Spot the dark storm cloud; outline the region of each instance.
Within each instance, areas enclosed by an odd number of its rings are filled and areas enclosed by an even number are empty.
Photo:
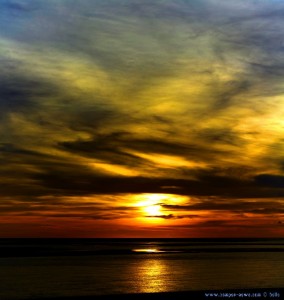
[[[81,106],[79,97],[69,95],[60,88],[57,82],[49,80],[42,75],[37,77],[30,74],[26,74],[22,71],[17,74],[13,74],[12,70],[8,70],[1,75],[0,94],[1,121],[6,121],[1,125],[9,127],[9,117],[14,116],[26,119],[34,128],[38,127],[42,127],[44,132],[61,125],[72,130],[86,130],[94,127],[114,115],[114,111],[112,111],[105,105],[90,105],[87,110]],[[51,140],[52,136],[46,136],[46,141]],[[15,128],[15,131],[20,131],[19,128]],[[11,132],[11,140],[13,137],[13,132]],[[20,146],[25,147],[25,145]]]
[[[63,165],[61,171],[57,168],[44,173],[34,175],[33,178],[47,191],[49,190],[59,195],[79,195],[102,194],[152,193],[164,193],[168,190],[164,186],[176,186],[174,193],[178,195],[199,196],[211,196],[213,195],[221,197],[261,198],[280,197],[284,196],[284,192],[282,189],[278,190],[264,186],[254,184],[245,180],[239,180],[235,178],[231,178],[218,176],[213,176],[201,177],[197,180],[191,180],[164,178],[130,177],[131,179],[121,176],[107,176],[102,174],[96,174],[91,170],[86,168],[85,170],[80,168],[76,165]],[[215,207],[214,202],[208,202],[203,204],[205,208]],[[170,188],[168,192],[172,193],[174,191]]]
[[[41,158],[45,156],[44,155],[35,151],[24,149],[18,148],[14,145],[9,143],[3,143],[1,144],[0,145],[0,153],[3,154],[8,154],[10,158],[16,159],[20,156],[36,158],[37,156]]]
[[[102,159],[110,163],[120,164],[124,164],[131,167],[138,165],[141,159],[136,156],[123,151],[121,148],[127,146],[129,143],[131,146],[131,138],[127,132],[111,132],[113,133],[102,135],[98,135],[90,141],[85,141],[65,142],[58,146],[63,149],[75,153],[79,153],[85,156],[93,158]]]
[[[280,213],[284,213],[284,206],[279,199],[272,200],[272,199],[267,200],[263,199],[253,200],[248,201],[247,199],[230,199],[206,198],[201,198],[194,203],[187,205],[170,205],[161,203],[160,205],[165,209],[171,211],[216,211],[227,212],[240,213],[244,214],[245,213],[260,214],[271,215]]]
[[[278,175],[262,174],[255,177],[255,181],[258,185],[262,186],[266,186],[276,188],[284,188],[284,176]]]
[[[218,88],[216,90],[216,94],[214,104],[212,108],[213,111],[217,111],[221,109],[225,109],[231,105],[235,97],[244,95],[250,90],[253,85],[253,83],[247,78],[243,78],[245,79],[230,81],[222,85]]]
[[[132,134],[128,133],[127,131],[115,132],[115,131],[109,134],[99,135],[92,138],[92,140],[86,141],[81,140],[69,142],[59,143],[59,148],[72,153],[77,153],[87,157],[101,159],[109,163],[120,164],[129,167],[135,167],[139,166],[146,167],[149,163],[146,158],[139,157],[139,153],[143,153],[169,155],[177,155],[198,161],[205,161],[210,162],[215,161],[216,157],[222,155],[226,155],[227,152],[220,149],[216,150],[197,144],[181,143],[159,139],[147,138],[138,138]],[[240,138],[228,129],[218,129],[210,128],[199,132],[199,139],[202,139],[207,142],[211,142],[231,144],[235,144],[239,142]],[[198,173],[198,170],[191,169],[189,173]],[[243,173],[245,170],[245,166],[242,171]]]
[[[251,230],[255,230],[252,234],[251,236],[254,237],[259,236],[257,237],[263,238],[264,236],[269,238],[274,231],[274,229],[280,225],[275,222],[268,221],[261,223],[249,223],[249,224],[245,222],[236,222],[233,220],[225,220],[219,219],[221,220],[211,220],[203,221],[196,223],[189,224],[183,225],[178,225],[175,227],[180,228],[185,228],[183,229],[190,228],[199,228],[200,231],[203,228],[213,228],[216,230],[224,230],[224,228],[236,230],[237,229]],[[259,230],[263,230],[261,235],[256,233],[258,232],[259,234]],[[263,235],[264,231],[270,233],[267,235]],[[245,235],[239,235],[242,239]],[[235,235],[229,235],[229,237],[233,237]]]
[[[3,116],[12,112],[17,112],[28,113],[32,109],[39,108],[38,102],[44,97],[49,97],[56,94],[56,87],[50,83],[41,81],[39,78],[30,78],[27,76],[14,76],[10,74],[6,76],[2,74],[0,77],[0,112],[3,118]]]
[[[112,203],[101,198],[99,202],[96,196],[92,196],[83,202],[78,200],[76,197],[58,197],[58,195],[46,197],[29,197],[29,199],[8,198],[2,197],[0,205],[0,216],[23,217],[63,218],[70,218],[106,220],[125,218],[133,218],[133,213],[137,212],[137,208],[132,206],[117,206],[118,202],[114,197],[111,197]],[[105,202],[105,204],[101,203]]]
[[[244,143],[245,141],[236,133],[232,131],[234,130],[227,128],[209,128],[204,130],[199,133],[201,138],[208,142],[226,144],[238,146]]]

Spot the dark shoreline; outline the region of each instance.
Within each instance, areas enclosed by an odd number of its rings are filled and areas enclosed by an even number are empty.
[[[29,247],[21,248],[9,247],[1,248],[0,257],[40,257],[69,256],[85,256],[108,255],[133,255],[137,256],[142,255],[149,255],[153,256],[158,255],[173,254],[180,253],[178,254],[195,253],[230,253],[253,252],[284,252],[284,248],[255,248],[257,247],[249,248],[194,248],[187,250],[166,250],[161,252],[155,253],[140,253],[130,250],[95,250],[93,251],[67,250],[41,249]]]
[[[55,297],[49,298],[44,298],[32,299],[35,300],[80,300],[78,299],[87,300],[97,299],[99,300],[122,299],[129,300],[133,299],[142,300],[161,300],[159,299],[167,300],[172,299],[176,300],[181,299],[284,299],[284,288],[261,288],[257,289],[245,289],[223,290],[217,290],[195,291],[172,292],[150,293],[128,294],[104,295],[82,296]],[[20,300],[33,300],[25,298]]]

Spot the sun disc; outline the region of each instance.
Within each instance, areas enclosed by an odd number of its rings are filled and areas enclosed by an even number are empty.
[[[159,205],[152,205],[144,207],[144,211],[149,215],[152,216],[159,215],[160,213],[161,206]]]

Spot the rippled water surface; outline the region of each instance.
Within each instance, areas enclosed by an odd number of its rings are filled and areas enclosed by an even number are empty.
[[[0,299],[16,299],[67,296],[115,294],[126,293],[177,291],[213,289],[284,287],[284,254],[281,242],[256,242],[230,243],[218,242],[212,243],[198,242],[194,243],[190,242],[156,241],[122,242],[92,241],[81,243],[77,240],[68,242],[40,243],[33,242],[9,245],[2,241],[1,245],[2,249],[15,249],[0,258]],[[69,255],[64,255],[64,250]]]

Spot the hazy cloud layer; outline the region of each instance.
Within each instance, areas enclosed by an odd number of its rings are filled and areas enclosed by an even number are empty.
[[[194,1],[100,0],[67,1],[63,0],[38,1],[0,0],[0,155],[1,159],[0,174],[1,214],[17,223],[16,216],[44,217],[98,220],[132,219],[139,216],[139,211],[131,201],[133,194],[164,194],[188,196],[188,203],[175,204],[159,201],[164,212],[143,217],[171,222],[171,226],[186,226],[177,222],[186,222],[194,226],[205,222],[210,227],[225,227],[228,221],[226,215],[230,216],[237,227],[244,214],[258,220],[260,215],[275,222],[283,217],[284,176],[283,169],[284,58],[284,5],[282,1],[272,0],[252,1],[198,0]],[[93,197],[91,203],[82,205],[83,197]],[[204,219],[194,224],[196,216]],[[195,196],[198,202],[189,203]],[[71,204],[68,197],[75,199]]]

